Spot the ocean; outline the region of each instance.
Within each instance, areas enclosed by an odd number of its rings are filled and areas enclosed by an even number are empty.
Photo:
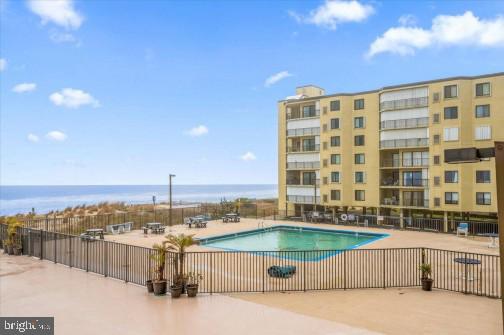
[[[53,210],[60,210],[70,206],[95,204],[101,202],[123,202],[130,204],[152,203],[152,196],[156,196],[157,203],[168,201],[168,185],[87,185],[85,186],[0,186],[0,215],[10,215],[29,212],[34,208],[37,214],[43,214]],[[174,202],[217,202],[224,198],[230,200],[241,197],[261,199],[278,197],[277,184],[245,185],[174,185],[172,191],[172,198]]]

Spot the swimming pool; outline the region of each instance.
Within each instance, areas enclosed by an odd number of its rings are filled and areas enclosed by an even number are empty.
[[[342,230],[334,230],[305,227],[283,226],[273,226],[273,227],[247,231],[199,239],[200,244],[205,246],[227,250],[238,251],[261,252],[272,251],[271,255],[290,259],[310,261],[324,259],[344,250],[349,249],[353,249],[366,244],[390,236],[387,234],[383,234]]]

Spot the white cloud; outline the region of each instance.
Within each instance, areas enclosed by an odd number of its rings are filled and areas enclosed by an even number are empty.
[[[50,139],[48,140],[60,141],[64,141],[67,139],[67,135],[64,133],[60,131],[55,131],[57,130],[53,131],[52,131],[46,134],[46,138]]]
[[[13,87],[12,91],[16,93],[23,93],[32,91],[36,89],[37,85],[34,83],[21,83]]]
[[[249,161],[256,160],[256,156],[251,152],[250,151],[246,152],[244,155],[243,154],[240,158],[245,161]]]
[[[207,134],[209,130],[208,129],[207,127],[203,125],[199,125],[191,129],[186,133],[189,135],[195,137],[201,136]]]
[[[50,0],[46,1],[36,0],[28,0],[28,8],[42,19],[43,24],[50,22],[68,29],[75,29],[79,28],[84,20],[83,16],[75,10],[73,0]]]
[[[0,58],[0,72],[5,70],[7,67],[7,60],[3,58]]]
[[[269,87],[280,81],[284,79],[293,76],[287,71],[282,71],[272,75],[266,79],[264,85],[265,87]]]
[[[498,16],[494,19],[481,19],[475,16],[470,10],[461,15],[454,16],[446,15],[441,15],[437,16],[433,19],[432,26],[428,29],[416,27],[394,27],[387,30],[383,35],[379,37],[371,44],[366,56],[371,57],[377,54],[387,52],[402,55],[409,55],[414,54],[416,50],[434,46],[449,46],[458,45],[488,47],[504,47],[504,16]]]
[[[374,13],[374,8],[370,5],[366,5],[354,0],[349,1],[333,0],[327,0],[324,4],[311,11],[308,16],[304,16],[291,11],[289,13],[297,22],[301,23],[312,24],[332,30],[336,29],[339,24],[351,22],[361,22]]]
[[[60,32],[55,30],[50,32],[49,37],[53,42],[58,43],[74,43],[79,46],[80,42],[73,34],[66,32]]]
[[[413,26],[417,24],[417,19],[414,15],[410,14],[403,14],[398,20],[399,24],[402,26]]]
[[[100,105],[99,101],[97,100],[88,93],[78,89],[69,88],[65,88],[60,91],[53,93],[48,97],[55,105],[70,108],[78,108],[85,105],[90,105],[93,107],[99,107]]]
[[[31,142],[39,142],[39,137],[37,135],[30,133],[29,135],[28,133],[27,139]]]

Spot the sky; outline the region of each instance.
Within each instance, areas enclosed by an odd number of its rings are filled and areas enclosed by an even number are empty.
[[[324,88],[327,93],[361,91],[391,85],[461,75],[475,75],[504,71],[504,2],[412,1],[196,1],[103,0],[75,1],[66,0],[28,1],[0,0],[0,185],[166,184],[170,173],[176,174],[178,184],[264,184],[277,182],[277,101],[295,93],[295,86],[314,84]]]

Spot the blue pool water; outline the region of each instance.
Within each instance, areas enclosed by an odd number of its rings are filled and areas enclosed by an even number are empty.
[[[226,250],[260,252],[273,252],[272,255],[290,259],[311,261],[326,258],[343,250],[356,248],[363,245],[388,236],[388,234],[380,234],[349,231],[287,226],[277,226],[273,227],[200,239],[200,244],[207,246]]]

